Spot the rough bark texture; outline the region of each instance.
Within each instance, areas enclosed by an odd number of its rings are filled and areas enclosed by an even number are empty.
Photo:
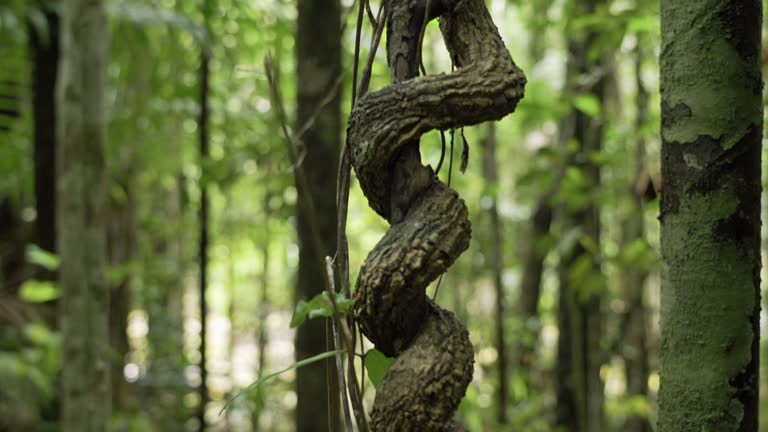
[[[370,423],[374,431],[426,431],[457,430],[450,420],[472,378],[473,350],[465,328],[453,315],[426,299],[425,290],[427,285],[445,271],[468,246],[471,230],[466,207],[457,194],[439,181],[430,167],[421,166],[418,148],[419,137],[430,130],[464,126],[501,118],[512,112],[523,95],[525,77],[512,60],[482,0],[431,0],[428,19],[440,15],[440,27],[452,59],[458,69],[455,73],[416,78],[420,29],[425,15],[424,2],[413,0],[392,0],[388,12],[388,58],[394,84],[360,99],[350,116],[348,136],[353,166],[370,206],[392,224],[390,230],[371,253],[361,268],[354,297],[353,312],[366,336],[385,354],[397,357],[377,392]]]
[[[762,4],[754,0],[727,2],[711,0],[663,0],[661,4],[662,33],[661,62],[662,126],[662,161],[661,242],[662,264],[661,307],[661,379],[658,428],[659,432],[690,431],[754,432],[758,430],[758,345],[760,245],[760,167],[763,112],[760,60]]]
[[[109,430],[110,404],[109,289],[105,276],[107,206],[104,155],[106,125],[104,95],[107,61],[108,28],[104,3],[97,0],[65,0],[62,5],[61,23],[62,35],[60,72],[57,90],[57,105],[60,117],[57,128],[59,148],[58,155],[57,210],[58,244],[61,260],[59,279],[62,294],[59,302],[63,363],[61,378],[62,392],[61,429],[65,432],[98,431]]]
[[[335,174],[337,170],[342,128],[340,94],[335,94],[328,104],[318,110],[324,99],[328,97],[341,70],[341,13],[339,0],[299,0],[296,47],[297,61],[297,128],[301,128],[318,112],[313,124],[302,137],[305,154],[302,165],[308,190],[300,191],[297,202],[298,222],[299,264],[297,298],[310,299],[324,290],[326,275],[323,257],[332,255],[336,239]],[[338,427],[339,402],[335,376],[328,373],[335,370],[334,360],[330,359],[297,369],[296,381],[297,403],[295,414],[297,431],[308,432],[334,430]],[[308,320],[297,329],[296,356],[297,361],[328,351],[325,320]],[[312,219],[317,223],[318,242],[313,239]],[[318,243],[324,250],[317,250]],[[310,208],[314,208],[314,214],[310,214]]]
[[[601,297],[605,284],[599,262],[600,228],[599,208],[595,203],[596,197],[592,196],[582,205],[564,204],[561,215],[564,230],[581,229],[581,239],[573,248],[562,255],[559,269],[560,295],[558,317],[559,338],[558,342],[556,392],[556,424],[572,432],[590,432],[604,430],[604,391],[600,371],[604,357],[602,342],[603,330]],[[578,143],[578,151],[570,162],[570,167],[580,170],[586,178],[590,187],[578,193],[591,194],[600,188],[600,167],[592,161],[592,155],[602,147],[602,117],[593,118],[575,108],[561,126],[561,140],[564,144],[573,139]],[[604,58],[593,59],[590,55],[598,36],[594,31],[588,31],[581,40],[570,39],[568,43],[569,56],[567,78],[572,94],[591,94],[599,101],[604,101],[605,69]],[[573,5],[572,16],[584,16],[595,12],[602,0],[578,0]],[[586,249],[585,242],[594,245],[594,249]]]

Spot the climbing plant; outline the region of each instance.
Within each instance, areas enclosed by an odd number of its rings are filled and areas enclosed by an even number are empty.
[[[431,167],[422,165],[419,150],[419,136],[434,129],[443,130],[500,119],[513,111],[523,96],[525,77],[510,56],[482,0],[427,0],[392,0],[387,11],[387,56],[393,84],[361,98],[350,115],[348,136],[351,159],[362,189],[373,209],[392,224],[390,229],[369,255],[359,272],[352,310],[364,334],[385,354],[396,358],[379,386],[371,415],[371,426],[374,431],[436,431],[459,428],[450,420],[472,379],[473,350],[465,327],[452,314],[428,299],[425,293],[426,286],[445,271],[469,245],[471,229],[466,206],[458,194],[440,181]],[[440,28],[452,61],[457,70],[453,73],[418,77],[421,39],[425,22],[440,16]]]

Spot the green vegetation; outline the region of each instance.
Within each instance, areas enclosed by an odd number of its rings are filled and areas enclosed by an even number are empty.
[[[762,5],[757,1],[673,0],[387,0],[111,0],[0,0],[0,431],[304,431],[457,430],[505,432],[758,432],[768,413],[768,375],[760,324],[761,256],[766,256],[768,234],[760,228],[764,115]],[[497,52],[496,27],[513,62]]]

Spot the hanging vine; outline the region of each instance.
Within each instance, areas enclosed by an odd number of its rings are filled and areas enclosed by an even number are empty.
[[[391,223],[391,228],[367,258],[360,271],[354,296],[353,313],[365,335],[386,355],[397,357],[378,389],[371,417],[373,431],[444,431],[456,428],[451,419],[471,380],[473,368],[473,351],[466,328],[450,313],[429,300],[425,288],[449,267],[469,245],[471,229],[466,206],[457,193],[438,180],[432,168],[421,164],[419,149],[419,137],[433,129],[444,130],[500,119],[513,111],[523,95],[525,77],[510,56],[482,0],[389,0],[387,7],[387,56],[393,84],[361,98],[351,113],[348,128],[348,139],[351,161],[370,206]],[[440,16],[440,28],[452,61],[458,69],[453,73],[418,77],[420,38],[425,19],[430,20]]]

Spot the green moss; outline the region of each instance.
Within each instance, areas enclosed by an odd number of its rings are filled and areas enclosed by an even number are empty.
[[[761,115],[760,92],[755,86],[755,79],[759,80],[753,60],[742,57],[729,34],[723,28],[719,15],[725,7],[722,2],[714,0],[701,0],[696,2],[662,2],[662,12],[664,29],[661,62],[661,66],[664,71],[661,84],[663,101],[670,106],[685,105],[690,109],[690,116],[675,122],[674,127],[663,127],[662,134],[666,142],[692,142],[702,135],[720,139],[725,150],[731,148],[743,138]]]
[[[744,249],[743,245],[717,235],[717,225],[740,209],[734,188],[726,184],[722,189],[704,194],[682,194],[680,198],[680,211],[665,217],[662,234],[662,250],[664,262],[662,269],[662,386],[660,392],[660,425],[680,424],[679,431],[738,431],[744,410],[728,380],[738,376],[751,362],[752,332],[752,315],[755,308],[755,287],[754,274],[755,250]]]

